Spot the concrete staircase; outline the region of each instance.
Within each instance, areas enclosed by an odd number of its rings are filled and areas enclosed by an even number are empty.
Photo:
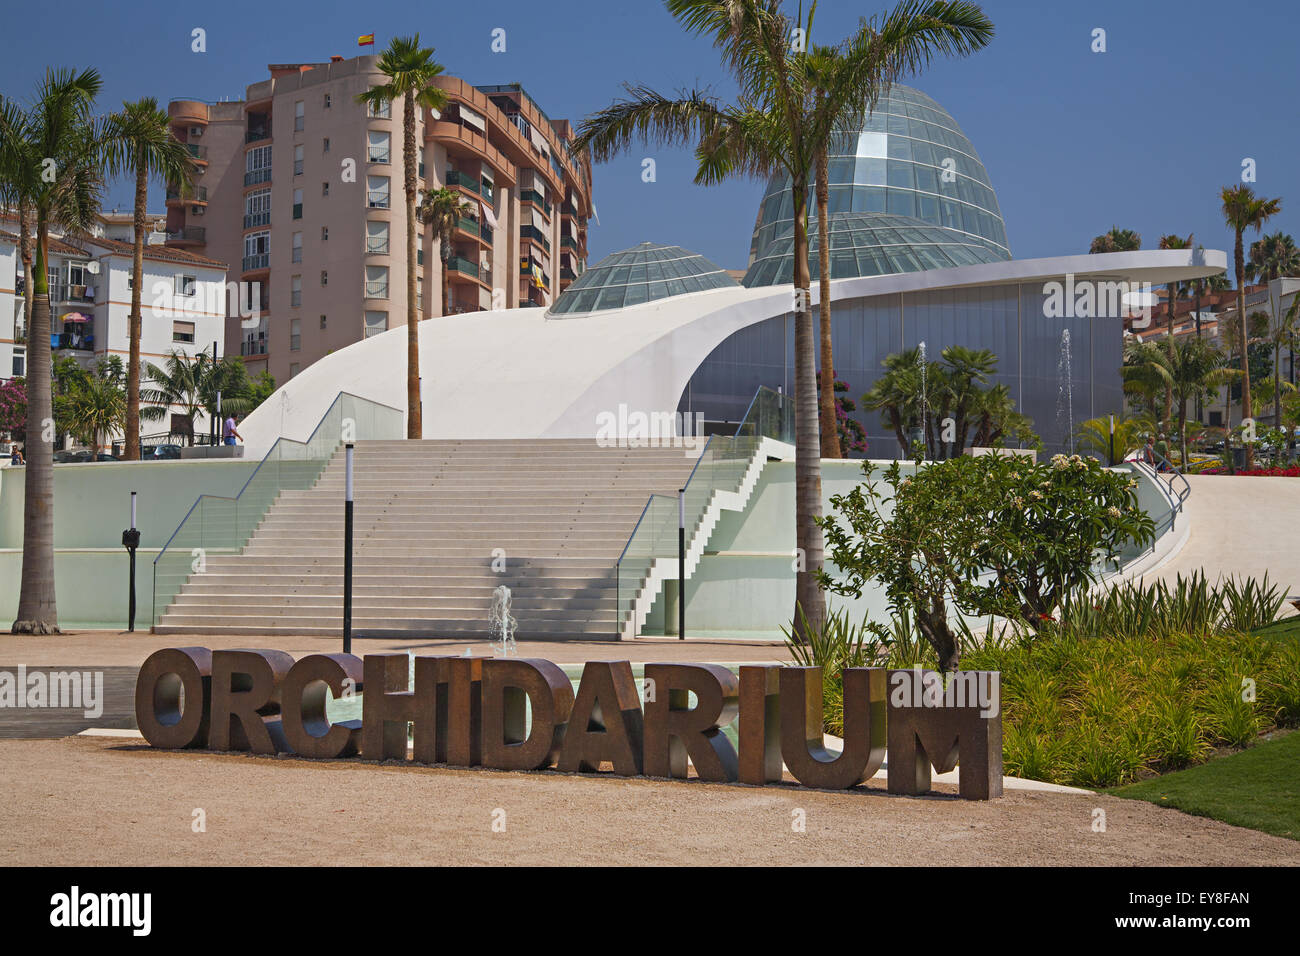
[[[355,445],[353,633],[359,636],[485,636],[492,591],[501,583],[510,587],[518,638],[561,638],[588,635],[615,638],[618,632],[615,565],[651,493],[674,495],[689,477],[699,454],[678,448],[601,448],[588,439],[519,441],[491,440],[368,441]],[[154,628],[159,634],[342,635],[344,458],[340,448],[311,489],[281,492],[240,554],[209,556],[204,572],[191,575]]]

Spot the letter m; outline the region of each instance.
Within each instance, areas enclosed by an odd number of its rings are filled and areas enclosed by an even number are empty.
[[[1001,714],[982,718],[977,694],[963,694],[968,700],[952,702],[963,706],[921,706],[897,706],[891,699],[887,718],[887,788],[890,793],[913,795],[929,792],[931,788],[931,769],[944,774],[959,765],[959,794],[964,799],[985,800],[1002,795],[1002,737]],[[991,682],[993,672],[973,672],[981,685]],[[951,677],[963,682],[963,690],[970,690],[961,674]]]

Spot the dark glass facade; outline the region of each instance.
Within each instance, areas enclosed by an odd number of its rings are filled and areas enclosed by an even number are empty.
[[[861,397],[882,374],[882,362],[888,355],[926,343],[927,357],[936,362],[942,349],[952,344],[992,351],[998,358],[997,373],[990,381],[1007,385],[1021,412],[1030,417],[1047,454],[1069,449],[1071,406],[1074,427],[1087,418],[1121,412],[1122,325],[1119,317],[1065,318],[1045,315],[1043,283],[1006,284],[892,294],[837,301],[832,304],[832,328],[836,375],[850,386],[848,394],[858,405],[857,417],[869,435],[867,457],[890,459],[902,454],[894,433],[884,427],[879,413],[862,411]],[[679,411],[702,413],[707,422],[739,422],[759,385],[794,391],[794,315],[789,313],[736,332],[713,351],[698,368],[681,398]],[[1068,377],[1062,359],[1064,330],[1070,332],[1070,356]]]

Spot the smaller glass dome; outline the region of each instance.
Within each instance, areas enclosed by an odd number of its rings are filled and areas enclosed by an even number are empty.
[[[886,275],[1002,261],[1006,258],[974,237],[909,217],[866,213],[829,216],[831,278]],[[770,241],[743,277],[747,287],[792,283],[793,235],[787,235]],[[818,222],[813,217],[809,224],[809,263],[812,282],[820,280]]]
[[[644,242],[634,247],[609,255],[585,271],[561,294],[548,312],[549,316],[575,315],[622,308],[683,294],[738,285],[723,269],[704,257],[677,246]]]

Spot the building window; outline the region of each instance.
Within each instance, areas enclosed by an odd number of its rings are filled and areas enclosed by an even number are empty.
[[[323,139],[323,153],[330,153],[330,139],[327,137]]]
[[[366,253],[373,255],[389,255],[389,223],[380,221],[367,221]]]
[[[300,363],[291,363],[289,367],[289,377],[291,378],[296,377],[300,370]]]
[[[324,314],[320,314],[320,327],[323,331],[327,326],[327,316]]]
[[[301,144],[294,147],[294,176],[302,175],[304,170],[304,148]]]
[[[322,196],[329,196],[329,181],[322,181]]]
[[[368,115],[370,118],[391,119],[391,101],[384,100],[378,104],[373,103],[368,103]]]
[[[303,198],[301,189],[295,189],[293,193],[293,220],[301,219],[303,215]]]
[[[389,269],[384,266],[365,266],[366,286],[365,292],[367,298],[388,298]]]
[[[195,324],[192,322],[173,321],[173,342],[182,343],[193,343],[195,340]]]
[[[243,185],[248,186],[271,181],[271,146],[263,146],[249,150],[246,155],[246,170]]]
[[[299,351],[301,344],[301,319],[293,318],[290,322],[290,328],[289,345],[290,351]]]
[[[25,353],[21,353],[15,349],[12,359],[12,375],[16,377],[25,375]]]
[[[320,274],[320,282],[321,286],[326,286],[328,283],[328,274],[327,270],[322,270]]]
[[[195,295],[197,291],[197,282],[196,277],[191,275],[177,274],[174,280],[174,289],[176,295],[190,297]]]
[[[303,233],[299,232],[292,233],[292,263],[301,263],[303,252]]]
[[[291,277],[291,307],[301,307],[302,285],[302,280],[301,275],[295,275]]]
[[[268,225],[271,220],[271,189],[262,189],[249,194],[245,198],[244,229]]]
[[[296,101],[295,106],[294,131],[300,131],[304,130],[305,124],[305,101]]]
[[[323,108],[327,109],[331,108],[331,94],[326,92],[323,96]]]
[[[364,315],[365,325],[364,335],[368,338],[374,335],[382,333],[388,329],[388,313],[383,311],[366,311]]]
[[[379,176],[367,176],[367,199],[369,208],[389,208],[390,182],[389,177]]]
[[[371,130],[367,132],[368,148],[367,158],[369,163],[389,164],[391,160],[391,134],[385,131]]]
[[[329,237],[328,227],[322,225],[321,232],[321,237],[322,241],[328,241]]]

